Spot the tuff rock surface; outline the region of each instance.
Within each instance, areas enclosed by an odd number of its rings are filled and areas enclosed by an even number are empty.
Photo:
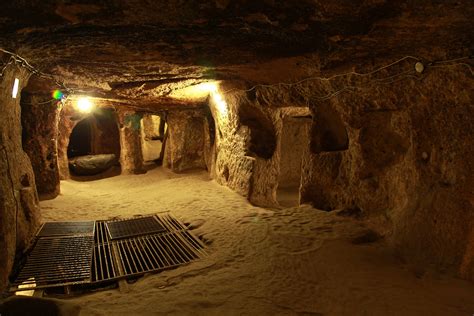
[[[56,194],[59,182],[55,169],[49,170],[48,152],[54,151],[56,134],[59,178],[69,178],[67,149],[74,127],[87,117],[73,109],[74,96],[87,95],[93,97],[99,109],[110,109],[118,132],[104,132],[107,145],[114,139],[120,144],[110,152],[120,157],[122,174],[144,173],[142,118],[152,114],[165,116],[169,130],[164,138],[163,165],[177,172],[204,167],[216,181],[238,192],[255,205],[278,208],[277,188],[290,183],[299,187],[299,201],[328,211],[350,209],[360,210],[358,218],[372,224],[374,231],[387,240],[403,259],[423,268],[430,266],[474,281],[474,187],[472,158],[473,96],[474,7],[471,0],[443,1],[338,0],[329,2],[321,0],[291,2],[276,0],[254,1],[193,1],[80,1],[33,0],[3,2],[0,6],[0,47],[25,57],[12,64],[7,53],[1,53],[1,62],[8,65],[1,79],[3,165],[0,202],[1,230],[5,264],[0,265],[0,289],[4,285],[16,252],[27,243],[38,222],[37,190]],[[57,115],[54,101],[47,110],[34,110],[24,116],[25,142],[21,142],[19,100],[10,97],[12,79],[20,77],[24,95],[33,103],[55,88],[70,96]],[[304,126],[297,141],[288,141],[288,121],[301,121]],[[199,84],[212,82],[216,86],[205,93],[188,93]],[[20,65],[36,69],[31,76]],[[31,155],[35,172],[22,148]],[[9,228],[20,222],[17,235]]]
[[[15,78],[19,79],[21,89],[27,84],[30,75],[27,71],[10,64],[6,69],[0,82],[0,122],[0,148],[1,152],[0,167],[0,251],[0,289],[4,289],[8,283],[8,277],[13,266],[15,257],[26,250],[40,223],[39,201],[35,185],[35,177],[29,157],[24,151],[22,145],[20,95],[12,99],[12,88]]]

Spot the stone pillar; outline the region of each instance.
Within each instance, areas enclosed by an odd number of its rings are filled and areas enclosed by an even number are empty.
[[[54,198],[60,193],[60,184],[57,153],[58,122],[59,110],[55,100],[48,103],[44,103],[44,99],[50,99],[50,96],[32,95],[23,94],[22,99],[22,116],[21,114],[23,133],[23,148],[28,155],[31,161],[35,175],[36,187],[38,193],[41,200]]]
[[[19,92],[16,98],[12,98],[12,88],[14,84],[15,78],[19,79],[19,91],[25,87],[30,74],[25,70],[14,65],[8,65],[0,81],[0,203],[0,293],[4,290],[8,283],[8,277],[13,266],[15,255],[22,252],[27,248],[39,225],[40,221],[39,203],[35,183],[35,178],[29,158],[22,148],[20,94]]]
[[[169,138],[166,147],[167,158],[165,166],[170,168],[173,172],[180,172],[189,169],[199,168],[206,169],[206,164],[204,158],[204,144],[205,136],[204,134],[205,118],[202,113],[194,111],[181,111],[177,112],[170,112],[167,117],[168,121]]]
[[[58,164],[60,180],[65,180],[70,178],[69,164],[67,153],[71,132],[84,115],[78,114],[74,111],[73,107],[68,100],[60,112],[59,119],[58,136],[57,140],[58,160]]]
[[[140,125],[141,115],[133,112],[124,112],[120,111],[118,113],[120,128],[120,140],[121,150],[120,159],[122,174],[138,174],[146,172],[144,168],[142,151],[141,146],[141,136]]]

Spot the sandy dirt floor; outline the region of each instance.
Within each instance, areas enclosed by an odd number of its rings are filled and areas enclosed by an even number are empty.
[[[316,210],[308,206],[284,209],[265,209],[252,206],[241,196],[211,180],[205,172],[177,175],[158,167],[144,175],[120,176],[89,182],[61,181],[61,195],[53,200],[41,202],[43,221],[105,219],[163,212],[170,212],[184,222],[191,223],[194,232],[208,242],[208,257],[173,270],[148,275],[129,285],[127,290],[112,289],[69,298],[68,301],[81,306],[83,315],[396,315],[474,315],[474,284],[436,273],[419,274],[396,258],[387,248],[382,240],[370,243],[354,244],[352,240],[368,232],[363,222]]]

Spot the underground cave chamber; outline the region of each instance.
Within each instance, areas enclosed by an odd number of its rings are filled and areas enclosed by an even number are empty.
[[[38,238],[37,233],[45,222],[98,221],[103,233],[108,222],[173,211],[183,230],[193,230],[211,254],[201,262],[141,279],[112,293],[111,302],[123,300],[128,306],[110,303],[111,313],[132,306],[132,297],[153,306],[162,301],[169,314],[237,311],[262,314],[306,313],[331,314],[363,313],[396,314],[405,306],[408,315],[437,306],[445,314],[471,313],[474,274],[473,122],[473,7],[470,1],[319,1],[286,2],[282,1],[185,1],[178,10],[174,2],[148,1],[62,1],[16,1],[0,4],[0,290],[10,296],[8,290]],[[102,294],[92,294],[87,298],[76,298],[81,306],[103,311]],[[111,240],[102,240],[93,251],[105,249]],[[152,310],[138,304],[136,309],[150,315]],[[126,255],[130,255],[135,241],[130,241]],[[429,297],[421,307],[412,302],[423,299]],[[383,296],[403,299],[388,302]]]

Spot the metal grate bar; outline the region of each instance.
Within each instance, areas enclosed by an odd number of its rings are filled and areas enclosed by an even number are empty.
[[[94,230],[95,222],[93,221],[86,221],[82,222],[48,222],[43,225],[40,230],[37,236],[40,237],[64,236],[73,235],[86,235],[91,236],[94,234]]]
[[[143,241],[146,246],[147,249],[150,254],[156,269],[160,269],[165,267],[166,265],[162,259],[162,258],[159,253],[158,249],[155,248],[153,244],[153,241],[148,237],[143,239]]]
[[[149,217],[144,217],[126,220],[121,220],[105,222],[109,233],[110,239],[120,239],[138,236],[155,233],[159,233],[167,230],[156,220],[155,216],[147,216]]]
[[[174,231],[185,230],[186,228],[184,225],[168,214],[165,214],[160,216],[156,215],[155,218],[170,232]]]
[[[27,260],[26,264],[23,268],[13,284],[14,288],[22,284],[36,284],[36,288],[50,287],[55,286],[61,286],[67,283],[83,283],[90,282],[91,274],[91,263],[93,243],[93,236],[75,236],[73,237],[47,238],[40,238]]]
[[[120,276],[116,268],[114,258],[112,246],[110,243],[110,241],[105,222],[103,221],[97,221],[96,224],[95,236],[94,237],[95,243],[92,267],[92,282],[111,280],[116,278]]]
[[[31,284],[30,289],[69,285],[73,284],[96,283],[106,281],[115,280],[129,276],[167,269],[191,262],[206,254],[204,244],[190,232],[183,223],[168,214],[164,214],[131,219],[127,220],[68,223],[64,222],[46,223],[41,230],[44,234],[53,234],[53,236],[38,238],[37,242],[20,274],[10,290],[15,291],[19,285]],[[70,234],[76,235],[59,237],[54,234]],[[140,236],[133,235],[139,230]],[[95,223],[91,230],[90,223]],[[132,234],[134,237],[124,237]]]

